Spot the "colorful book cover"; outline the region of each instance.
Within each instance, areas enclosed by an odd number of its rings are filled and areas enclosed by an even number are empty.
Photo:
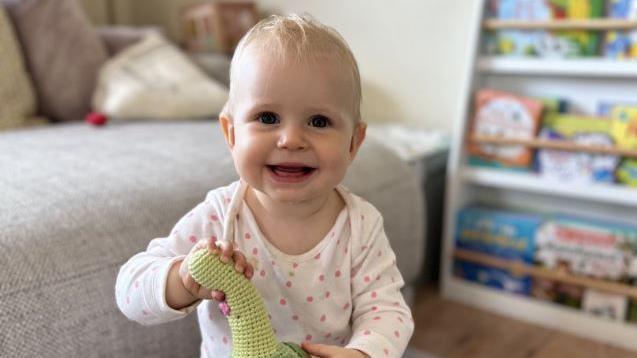
[[[618,165],[620,158],[614,155],[591,154],[582,152],[540,149],[537,156],[537,165],[540,176],[561,181],[582,183],[601,182],[611,183],[615,181],[615,171]],[[611,121],[606,119],[549,113],[544,118],[539,138],[554,141],[562,141],[566,140],[585,145],[592,145],[606,147],[612,147],[614,143],[611,134]]]
[[[533,238],[537,229],[541,222],[541,217],[537,215],[517,213],[480,207],[469,207],[459,211],[456,232],[456,248],[474,251],[513,261],[518,261],[533,264],[534,244]],[[531,287],[531,278],[527,276],[516,276],[504,270],[475,263],[457,260],[454,264],[454,274],[459,277],[509,292],[525,295],[529,295]]]
[[[598,279],[625,282],[629,282],[635,274],[631,264],[637,256],[637,227],[627,225],[561,215],[557,215],[544,221],[537,231],[535,242],[536,251],[535,260],[537,264],[550,268],[563,271],[569,274],[581,275]],[[532,295],[538,298],[563,304],[574,307],[582,307],[585,288],[544,279],[537,279],[533,281]]]
[[[471,132],[474,135],[493,136],[505,138],[524,139],[533,139],[537,133],[543,108],[543,102],[534,99],[515,95],[510,93],[487,89],[483,89],[478,91],[475,97],[475,115]],[[468,147],[469,154],[482,159],[499,163],[506,167],[521,168],[528,168],[532,165],[533,150],[527,147],[518,145],[499,145],[471,143]]]
[[[497,52],[502,55],[515,56],[533,56],[566,58],[597,55],[600,42],[600,34],[593,31],[577,30],[565,31],[525,30],[508,29],[496,31]],[[555,19],[578,19],[597,18],[603,16],[604,0],[501,0],[495,10],[498,19],[505,20],[534,20],[543,21]]]
[[[602,292],[591,289],[586,289],[584,292],[582,302],[582,310],[596,316],[606,318],[613,321],[625,321],[627,313],[628,300],[626,296]]]
[[[612,108],[611,114],[612,122],[612,135],[618,147],[628,149],[637,149],[637,106],[627,106],[619,105]]]
[[[628,31],[622,30],[611,30],[606,33],[604,47],[604,56],[616,59],[637,58],[637,30]],[[637,19],[637,0],[609,0],[608,17],[622,19]]]

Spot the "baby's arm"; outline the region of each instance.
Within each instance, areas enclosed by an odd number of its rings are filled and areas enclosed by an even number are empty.
[[[155,239],[151,241],[146,250],[134,256],[123,265],[118,273],[116,285],[116,299],[119,309],[130,319],[146,325],[156,324],[184,317],[194,309],[201,298],[210,298],[223,299],[223,295],[218,292],[196,291],[192,285],[188,286],[187,276],[179,273],[185,258],[197,243],[201,241],[204,248],[206,242],[213,241],[222,235],[222,227],[223,197],[217,199],[212,191],[206,201],[200,204],[178,222],[168,237]],[[252,269],[247,265],[240,265],[248,277]],[[235,259],[232,251],[228,256]]]
[[[353,258],[353,269],[352,286],[353,308],[352,316],[353,326],[353,336],[346,347],[357,349],[373,357],[401,357],[406,348],[413,331],[414,326],[410,310],[403,299],[400,289],[404,284],[402,277],[396,266],[395,257],[383,228],[382,217],[378,215],[366,215],[365,220],[375,220],[371,227],[371,231],[363,232],[364,237],[359,241],[354,241],[361,244],[360,252]]]

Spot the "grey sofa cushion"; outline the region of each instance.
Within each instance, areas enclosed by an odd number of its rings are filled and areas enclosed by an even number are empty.
[[[80,124],[65,124],[47,128],[9,132],[0,135],[0,288],[0,356],[15,357],[198,357],[200,339],[194,315],[182,320],[155,327],[143,327],[129,321],[117,310],[114,300],[114,284],[118,269],[128,258],[146,247],[151,238],[165,236],[180,217],[204,198],[207,191],[236,179],[234,168],[216,122],[135,123],[131,122],[96,129]],[[398,255],[398,264],[407,281],[412,282],[419,271],[422,252],[422,227],[419,191],[415,178],[404,164],[377,143],[368,142],[363,147],[346,180],[351,189],[374,203],[384,215],[388,235]]]

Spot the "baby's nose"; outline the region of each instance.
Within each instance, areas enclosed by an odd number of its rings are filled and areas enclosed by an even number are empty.
[[[295,150],[302,150],[307,148],[307,143],[304,134],[303,129],[296,126],[290,125],[282,128],[277,145],[280,149]]]

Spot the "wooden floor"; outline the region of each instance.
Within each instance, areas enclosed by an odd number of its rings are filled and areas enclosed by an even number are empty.
[[[413,313],[416,327],[410,346],[438,357],[601,357],[621,358],[626,357],[637,357],[637,351],[635,353],[554,330],[547,329],[480,310],[451,301],[441,299],[435,286],[420,288],[417,294]]]

